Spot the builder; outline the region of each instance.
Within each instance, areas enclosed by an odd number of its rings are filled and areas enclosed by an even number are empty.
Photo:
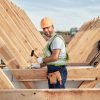
[[[62,36],[58,35],[54,32],[54,27],[53,23],[51,19],[47,17],[46,17],[42,19],[41,22],[41,28],[42,28],[44,33],[49,39],[47,44],[45,48],[44,47],[44,52],[45,58],[39,57],[37,60],[38,62],[41,66],[42,67],[46,65],[47,65],[47,68],[48,72],[47,70],[48,80],[48,84],[49,88],[65,88],[66,79],[67,77],[66,62],[66,52],[64,38],[63,40]]]

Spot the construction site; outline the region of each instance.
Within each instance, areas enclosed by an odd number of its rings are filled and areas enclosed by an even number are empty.
[[[3,60],[4,64],[0,64],[0,100],[100,100],[100,47],[100,19],[97,15],[97,18],[90,19],[88,22],[84,22],[83,24],[75,35],[68,44],[66,48],[67,48],[70,60],[67,63],[68,74],[67,79],[66,88],[64,89],[48,89],[47,82],[47,67],[36,69],[26,69],[29,65],[28,61],[30,58],[31,51],[34,50],[34,54],[38,56],[39,55],[43,55],[43,49],[45,46],[47,42],[44,38],[36,28],[34,24],[29,18],[24,10],[23,10],[14,4],[9,0],[0,0],[0,58]],[[33,59],[35,64],[36,63],[37,63],[36,59],[35,55]]]

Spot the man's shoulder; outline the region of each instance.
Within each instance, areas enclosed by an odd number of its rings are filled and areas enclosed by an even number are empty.
[[[65,41],[62,35],[58,34],[56,34],[54,38],[55,39],[61,41]]]

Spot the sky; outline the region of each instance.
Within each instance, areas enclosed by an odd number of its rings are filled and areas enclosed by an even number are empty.
[[[70,28],[78,27],[79,28],[86,22],[94,18],[98,18],[96,17],[100,16],[100,0],[11,0],[11,1],[25,11],[35,26],[38,30],[41,30],[40,23],[41,19],[44,17],[50,17],[54,22],[54,26],[56,31],[65,31],[70,30]]]

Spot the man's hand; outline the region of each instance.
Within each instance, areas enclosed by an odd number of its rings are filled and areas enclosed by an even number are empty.
[[[42,57],[38,57],[37,60],[38,63],[41,64],[43,63],[43,58]]]

